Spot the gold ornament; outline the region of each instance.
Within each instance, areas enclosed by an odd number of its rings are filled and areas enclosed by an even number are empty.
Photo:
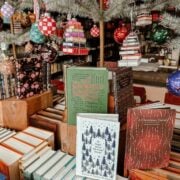
[[[33,50],[33,46],[29,41],[25,46],[25,53],[31,53]]]
[[[36,15],[34,13],[28,12],[28,16],[31,22],[31,24],[35,23],[36,19]]]

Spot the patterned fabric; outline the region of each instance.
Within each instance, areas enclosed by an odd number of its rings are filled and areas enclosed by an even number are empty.
[[[38,27],[42,34],[46,35],[47,36],[54,34],[56,31],[56,23],[54,19],[50,17],[42,17],[39,21]]]
[[[33,96],[33,95],[41,93],[43,89],[43,81],[42,64],[42,60],[40,56],[35,56],[31,57],[27,57],[20,59],[19,58],[16,62],[16,73],[17,82],[16,89],[17,97],[21,99]]]
[[[9,2],[5,2],[5,3],[1,8],[1,12],[4,17],[11,17],[12,16],[14,12],[14,8],[9,4],[7,3]]]

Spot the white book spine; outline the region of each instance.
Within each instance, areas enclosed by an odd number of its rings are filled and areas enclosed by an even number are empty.
[[[57,162],[58,161],[63,158],[64,155],[65,157],[65,153],[61,152],[62,151],[57,151],[55,155],[48,161],[44,164],[37,170],[36,170],[34,174],[33,173],[34,178],[39,179],[50,169],[54,166]]]
[[[31,177],[32,173],[37,169],[50,158],[55,154],[55,151],[51,150],[50,150],[46,152],[43,156],[30,166],[26,169],[24,174],[28,177]]]
[[[71,161],[71,162],[68,163],[65,168],[64,168],[60,170],[53,176],[52,180],[59,180],[60,177],[64,177],[71,169],[73,169],[74,166],[75,168],[75,161],[76,161],[74,157]]]
[[[53,168],[48,171],[42,178],[42,180],[51,180],[54,175],[60,170],[64,170],[62,169],[67,167],[64,167],[67,162],[72,159],[73,159],[73,157],[69,155],[65,155],[58,163],[53,166]]]

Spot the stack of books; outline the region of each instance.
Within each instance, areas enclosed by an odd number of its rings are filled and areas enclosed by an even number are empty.
[[[29,124],[34,127],[40,128],[45,130],[49,130],[53,132],[55,136],[55,145],[54,143],[55,149],[56,149],[60,148],[62,144],[62,140],[66,138],[66,134],[64,132],[66,128],[67,130],[67,126],[65,122],[64,110],[60,110],[56,108],[52,108],[50,107],[43,110],[38,111],[37,113],[32,115],[29,120]]]
[[[15,78],[12,77],[12,75],[6,75],[0,74],[0,100],[9,98],[10,97],[15,96],[15,86],[16,86],[15,82]]]
[[[49,150],[44,153],[43,153],[41,157],[35,161],[23,171],[23,177],[28,180],[35,179],[44,179],[48,180],[53,179],[71,179],[71,175],[75,168],[75,157],[74,157],[63,152],[59,150],[58,151],[50,150],[49,148]]]
[[[42,154],[52,148],[50,145],[54,142],[53,134],[52,132],[44,131],[43,130],[31,127],[29,127],[23,131],[17,133],[0,143],[0,172],[4,174],[7,178],[8,179],[18,180],[22,178],[23,174],[22,173],[26,168],[36,160],[40,158]]]
[[[119,67],[124,66],[131,66],[129,67],[138,66],[140,63],[141,56],[140,49],[140,45],[137,34],[135,32],[131,32],[124,40],[121,48],[119,53],[122,58],[118,61],[118,65]]]
[[[0,143],[1,143],[12,136],[16,134],[16,132],[6,128],[0,127]]]
[[[75,19],[71,19],[67,24],[67,26],[64,35],[65,42],[63,42],[63,53],[67,54],[78,55],[87,55],[88,53],[88,49],[85,47],[86,43],[86,39],[84,35],[84,31],[82,26],[80,22],[79,22]]]

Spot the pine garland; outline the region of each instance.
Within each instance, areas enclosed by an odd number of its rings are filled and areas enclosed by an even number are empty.
[[[29,31],[28,31],[24,33],[19,35],[16,35],[16,41],[14,42],[15,44],[20,46],[21,45],[22,45],[27,42],[30,41]]]
[[[178,38],[172,39],[172,40],[168,42],[168,47],[172,48],[172,49],[176,48],[180,48],[180,36],[176,37]]]
[[[180,34],[180,18],[178,17],[173,16],[168,13],[164,13],[162,16],[160,24],[164,26],[165,27],[167,27],[173,30],[177,33]]]
[[[127,4],[126,5],[126,0],[114,0],[110,2],[109,5],[109,7],[106,11],[105,9],[104,16],[105,21],[110,21],[112,18],[127,16],[127,12],[128,14],[131,12],[124,11],[124,9]]]
[[[13,34],[9,32],[5,31],[1,31],[0,34],[0,42],[3,42],[7,44],[13,44],[16,40],[16,36]]]
[[[103,15],[104,20],[107,21],[108,21],[115,17],[118,17],[124,13],[123,10],[123,4],[124,4],[126,0],[114,0],[110,1],[109,6],[109,8],[103,12],[100,12],[99,5],[97,1],[98,0],[51,0],[53,1],[44,0],[46,7],[47,10],[50,11],[54,11],[62,13],[70,13],[73,15],[79,15],[84,17],[88,17],[96,22],[98,22]]]

